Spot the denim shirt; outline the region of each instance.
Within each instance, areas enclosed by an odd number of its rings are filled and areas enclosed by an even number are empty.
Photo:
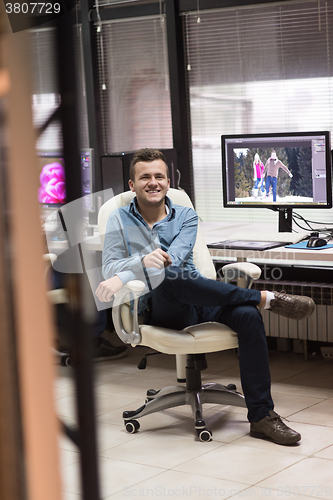
[[[144,268],[142,261],[145,255],[160,247],[171,257],[172,265],[189,271],[198,272],[193,262],[193,248],[196,240],[198,223],[198,217],[195,211],[191,208],[173,204],[167,196],[166,203],[168,213],[164,219],[156,222],[151,229],[137,210],[136,198],[133,199],[129,205],[119,208],[111,213],[107,223],[103,252],[103,265],[102,270],[104,278],[107,279],[117,275],[124,285],[131,280],[138,279],[144,282],[146,286],[144,296],[140,298],[139,312],[143,313],[147,308],[147,303],[151,290],[157,287],[164,280],[164,269],[160,270],[153,268]]]

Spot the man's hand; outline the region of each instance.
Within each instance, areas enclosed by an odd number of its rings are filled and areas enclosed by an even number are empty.
[[[158,269],[162,269],[163,267],[165,268],[172,264],[172,261],[170,257],[166,252],[159,248],[146,255],[142,260],[142,262],[145,268],[150,268],[154,267]]]
[[[101,302],[110,302],[114,294],[120,290],[123,286],[122,282],[118,276],[115,276],[102,282],[99,285],[95,292],[95,294]]]

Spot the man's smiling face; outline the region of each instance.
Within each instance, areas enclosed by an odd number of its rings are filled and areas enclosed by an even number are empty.
[[[129,186],[132,191],[136,193],[138,204],[140,206],[157,206],[163,203],[168,190],[170,186],[170,179],[168,179],[167,174],[166,166],[163,160],[158,159],[151,162],[139,162],[135,164],[135,176],[134,181],[130,180],[129,182]]]

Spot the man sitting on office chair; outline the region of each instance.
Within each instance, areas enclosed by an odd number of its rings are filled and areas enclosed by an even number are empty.
[[[152,149],[142,149],[135,154],[131,163],[129,187],[137,195],[130,204],[117,210],[110,215],[107,226],[103,252],[103,274],[106,279],[97,287],[96,294],[101,301],[107,302],[130,280],[160,274],[159,280],[152,287],[150,293],[140,298],[140,313],[145,315],[145,323],[180,330],[190,325],[210,321],[217,321],[227,325],[237,333],[239,344],[239,359],[242,387],[247,405],[251,436],[270,440],[287,446],[295,444],[302,438],[300,434],[286,426],[274,409],[271,393],[271,385],[267,344],[263,321],[257,306],[294,319],[301,319],[310,315],[315,308],[311,298],[240,288],[231,284],[208,279],[202,276],[193,264],[192,251],[196,240],[198,217],[193,209],[173,204],[167,196],[170,183],[165,157],[160,151]],[[142,234],[145,244],[140,247],[136,238],[138,233]]]

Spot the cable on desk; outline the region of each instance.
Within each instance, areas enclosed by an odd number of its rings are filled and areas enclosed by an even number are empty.
[[[293,221],[299,228],[303,230],[307,230],[323,232],[329,233],[332,236],[333,228],[328,227],[320,228],[315,228],[310,225],[313,224],[319,224],[324,225],[327,223],[317,221],[313,221],[305,219],[301,214],[293,212]],[[303,222],[308,226],[306,227],[301,227],[303,226],[298,223],[298,219],[299,220]]]

